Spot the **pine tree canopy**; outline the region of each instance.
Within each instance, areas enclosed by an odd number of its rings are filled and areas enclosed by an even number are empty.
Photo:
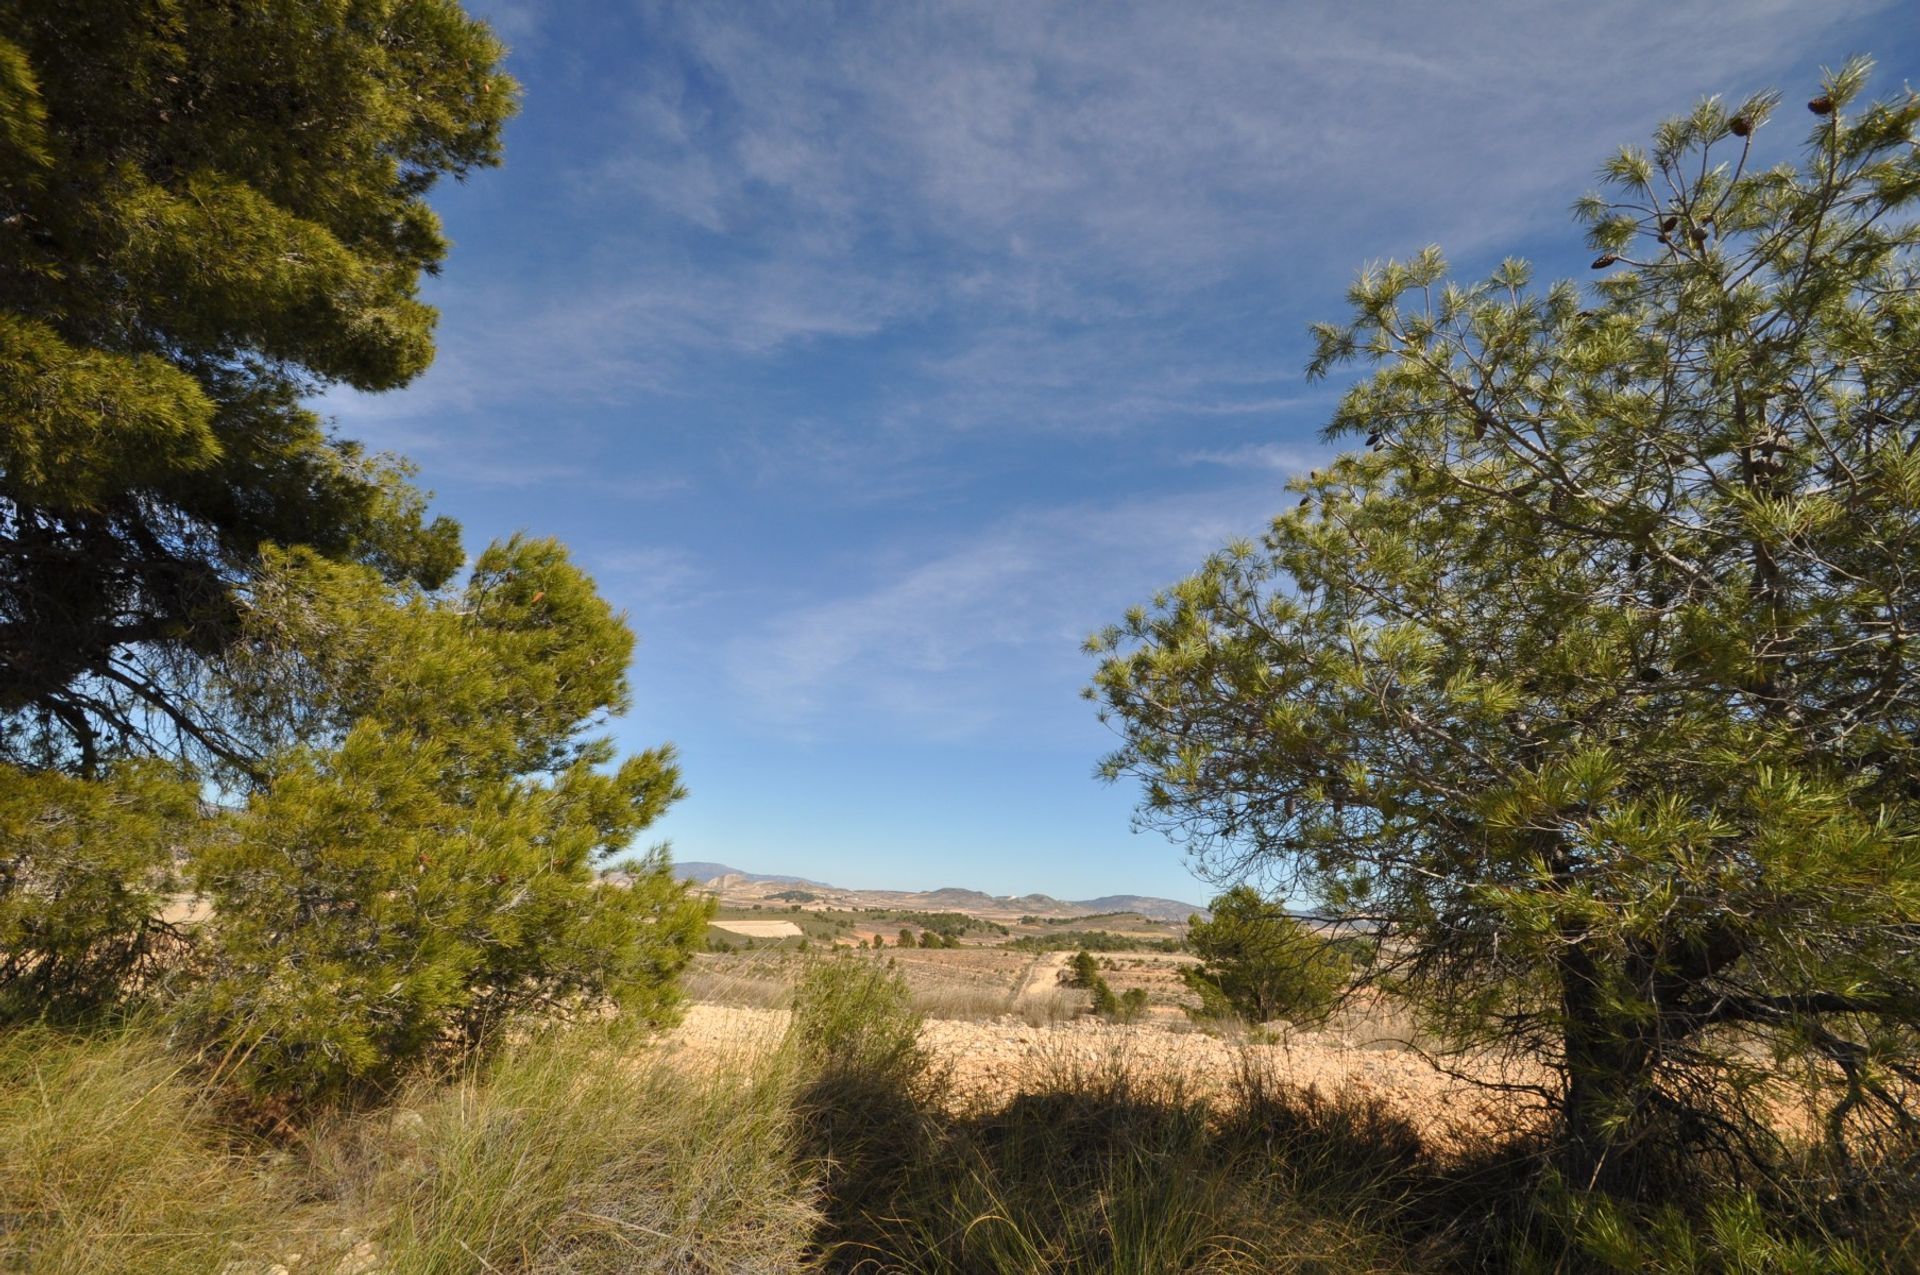
[[[0,7],[0,463],[0,760],[87,772],[119,754],[153,752],[211,758],[250,771],[254,760],[192,694],[194,681],[242,630],[248,585],[263,544],[300,545],[331,560],[374,565],[388,581],[439,585],[460,565],[457,527],[428,515],[403,466],[328,435],[301,397],[334,383],[375,391],[404,385],[431,361],[434,312],[416,296],[421,273],[435,271],[448,246],[424,197],[439,177],[493,164],[517,89],[499,70],[500,45],[451,0],[66,1]]]
[[[1252,887],[1242,883],[1211,900],[1208,918],[1191,917],[1186,943],[1203,963],[1182,968],[1183,979],[1200,1000],[1202,1017],[1237,1017],[1256,1025],[1283,1018],[1297,1022],[1325,1016],[1348,980],[1349,964],[1327,942],[1279,904],[1264,898]]]
[[[498,69],[502,48],[451,0],[79,0],[0,8],[0,749],[0,1018],[72,1015],[135,997],[160,1003],[177,1033],[255,1089],[312,1099],[388,1082],[419,1062],[473,1050],[528,1013],[625,1011],[658,1022],[711,908],[674,879],[663,854],[613,863],[681,791],[670,747],[621,758],[599,726],[627,708],[632,633],[558,543],[517,537],[488,547],[454,587],[464,554],[456,525],[430,517],[405,465],[329,436],[303,399],[334,384],[377,392],[405,385],[431,360],[434,313],[416,294],[447,249],[425,197],[437,179],[494,163],[516,88]],[[167,904],[187,886],[208,907],[190,928],[169,923]],[[233,800],[215,813],[200,804],[210,785]]]
[[[1256,873],[1333,914],[1378,927],[1384,978],[1416,995],[1451,1039],[1527,1050],[1559,1069],[1540,1095],[1558,1114],[1575,1180],[1645,1190],[1661,1149],[1681,1144],[1743,1155],[1772,1136],[1765,1111],[1789,1075],[1824,1083],[1835,1138],[1914,1128],[1920,990],[1920,279],[1917,275],[1920,97],[1858,104],[1869,67],[1856,60],[1827,79],[1800,163],[1766,167],[1753,157],[1777,98],[1705,103],[1604,165],[1605,191],[1578,204],[1601,276],[1538,288],[1524,263],[1508,260],[1481,283],[1453,283],[1437,250],[1361,274],[1349,323],[1319,327],[1315,374],[1358,360],[1374,369],[1346,395],[1328,435],[1367,443],[1293,485],[1299,499],[1256,544],[1238,543],[1092,644],[1106,656],[1092,691],[1123,735],[1105,773],[1143,781],[1142,820],[1181,835],[1220,880]]]

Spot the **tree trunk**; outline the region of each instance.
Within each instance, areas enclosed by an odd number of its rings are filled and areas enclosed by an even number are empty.
[[[1566,1084],[1562,1108],[1561,1166],[1569,1186],[1577,1190],[1593,1189],[1624,1198],[1642,1194],[1650,1184],[1643,1134],[1643,1102],[1651,1066],[1645,1026],[1610,1008],[1606,972],[1577,937],[1570,941],[1558,963],[1562,997]]]

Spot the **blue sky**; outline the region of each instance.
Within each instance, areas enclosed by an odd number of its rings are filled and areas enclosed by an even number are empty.
[[[1091,671],[1081,640],[1280,508],[1288,474],[1314,465],[1337,385],[1304,383],[1308,321],[1342,317],[1342,293],[1361,264],[1438,243],[1466,276],[1511,253],[1535,259],[1543,275],[1584,273],[1586,255],[1566,212],[1606,154],[1702,96],[1780,87],[1789,98],[1767,139],[1779,151],[1799,143],[1819,70],[1858,50],[1878,57],[1877,92],[1920,77],[1920,20],[1910,0],[1690,3],[635,4],[616,0],[492,0],[475,5],[510,45],[525,108],[507,132],[507,165],[435,195],[456,249],[427,294],[443,311],[437,365],[405,392],[327,400],[342,433],[411,456],[474,547],[519,529],[562,537],[640,632],[633,713],[616,729],[630,747],[675,741],[692,795],[658,827],[679,855],[859,886],[1207,896],[1172,844],[1128,829],[1134,793],[1091,778],[1111,738],[1078,693]]]

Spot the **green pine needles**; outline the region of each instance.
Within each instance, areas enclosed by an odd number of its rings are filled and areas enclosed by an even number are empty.
[[[1516,1049],[1550,1062],[1559,1080],[1539,1093],[1558,1116],[1567,1180],[1627,1192],[1651,1190],[1678,1163],[1772,1163],[1779,1148],[1770,1103],[1817,1093],[1825,1133],[1845,1156],[1910,1154],[1920,1127],[1920,657],[1920,431],[1920,225],[1920,97],[1861,103],[1868,65],[1856,60],[1826,79],[1800,163],[1761,167],[1753,156],[1776,97],[1703,105],[1605,166],[1606,191],[1579,204],[1603,277],[1539,288],[1518,260],[1479,283],[1449,283],[1439,252],[1365,271],[1351,292],[1352,319],[1317,329],[1316,376],[1358,360],[1374,370],[1348,393],[1327,432],[1366,444],[1292,484],[1300,499],[1257,544],[1235,544],[1092,644],[1105,657],[1092,690],[1125,737],[1105,772],[1143,782],[1142,820],[1180,835],[1222,879],[1255,871],[1335,917],[1371,926],[1380,948],[1372,978],[1410,994],[1455,1043]]]
[[[1186,942],[1202,963],[1182,970],[1187,987],[1200,998],[1199,1018],[1238,1018],[1255,1026],[1280,1019],[1302,1023],[1326,1017],[1348,985],[1352,965],[1332,945],[1276,903],[1263,898],[1250,886],[1239,884],[1210,902],[1208,919],[1191,918]]]
[[[123,753],[166,753],[250,775],[254,760],[199,699],[194,679],[234,641],[261,548],[301,544],[333,560],[374,565],[389,582],[439,586],[461,565],[458,527],[428,516],[402,465],[330,436],[301,398],[334,383],[375,391],[403,386],[431,362],[435,313],[416,297],[420,274],[437,270],[447,246],[425,197],[437,180],[497,163],[500,129],[517,96],[492,35],[450,0],[285,0],[239,6],[193,0],[164,5],[83,0],[0,10],[0,411],[0,755],[0,761],[91,772]]]
[[[670,747],[621,758],[600,727],[627,708],[632,633],[557,543],[517,537],[483,551],[461,586],[459,527],[430,517],[405,465],[329,436],[302,398],[336,382],[371,391],[403,386],[431,360],[434,315],[414,294],[447,248],[424,198],[438,178],[497,163],[500,127],[517,97],[496,40],[450,0],[282,0],[245,4],[80,2],[0,11],[0,626],[0,1016],[60,1017],[153,1000],[226,1076],[269,1094],[313,1099],[386,1084],[427,1061],[470,1053],[528,1015],[595,1013],[615,1004],[643,1022],[671,1014],[677,974],[702,934],[710,908],[673,879],[662,854],[617,860],[682,791]]]

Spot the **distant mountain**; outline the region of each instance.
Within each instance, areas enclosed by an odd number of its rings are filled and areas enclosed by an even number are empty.
[[[1208,916],[1207,909],[1199,905],[1159,897],[1124,894],[1104,896],[1088,900],[1077,901],[1077,905],[1098,912],[1134,912],[1153,919],[1183,923],[1193,915]]]
[[[843,895],[855,895],[881,905],[934,911],[1020,913],[1068,918],[1106,913],[1132,912],[1157,921],[1183,923],[1193,914],[1206,915],[1206,910],[1198,905],[1172,899],[1134,895],[1110,895],[1083,901],[1065,901],[1043,894],[996,896],[974,889],[950,886],[928,891],[849,890],[799,876],[750,873],[716,862],[691,861],[675,863],[675,871],[680,878],[705,885],[724,884],[773,884],[808,887]]]
[[[833,888],[799,876],[749,873],[720,863],[700,861],[674,862],[675,873],[681,879],[703,884],[728,876],[736,877],[744,882]]]

